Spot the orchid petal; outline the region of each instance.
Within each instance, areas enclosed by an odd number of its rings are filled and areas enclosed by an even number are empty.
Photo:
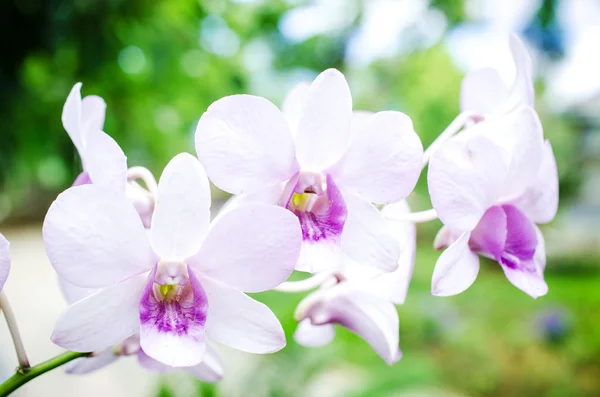
[[[257,292],[271,289],[287,279],[293,270],[300,252],[301,236],[298,220],[290,211],[277,206],[257,203],[244,205],[233,209],[222,215],[212,225],[198,254],[189,260],[188,264],[204,275],[242,291]]]
[[[403,199],[414,189],[422,168],[423,148],[409,117],[400,112],[388,111],[373,114],[362,122],[362,127],[358,130],[347,151],[339,162],[332,167],[331,173],[338,184],[345,190],[349,190],[371,202],[384,203],[399,201]]]
[[[544,155],[544,145],[542,125],[535,111],[528,107],[521,107],[505,115],[481,123],[477,126],[485,130],[486,136],[491,139],[498,145],[504,149],[508,155],[508,169],[502,193],[503,197],[514,197],[523,193],[527,187],[533,184],[538,175]],[[487,123],[489,128],[483,127]]]
[[[433,246],[435,250],[441,250],[446,248],[453,244],[461,235],[461,232],[450,228],[446,226],[443,226],[436,235],[434,239]]]
[[[60,194],[50,208],[45,219],[43,229],[44,244],[49,258],[57,273],[67,281],[81,287],[104,287],[149,270],[156,263],[157,259],[151,248],[141,220],[134,208],[127,200],[124,195],[92,184],[73,187]]]
[[[94,355],[90,357],[80,358],[71,362],[66,365],[66,373],[76,375],[82,375],[87,374],[105,367],[116,361],[120,357],[114,354],[113,349],[109,348],[98,353],[94,353]]]
[[[0,233],[0,291],[1,291],[8,277],[10,269],[11,262],[9,248],[10,250],[10,244],[6,238]]]
[[[315,273],[340,267],[344,258],[343,250],[338,243],[326,240],[314,241],[306,240],[308,241],[302,241],[300,254],[295,270],[304,272]]]
[[[471,233],[469,244],[471,250],[496,258],[500,257],[505,249],[508,233],[507,220],[507,216],[503,208],[499,206],[493,206],[486,211],[476,227]]]
[[[479,269],[479,260],[478,255],[471,251],[468,245],[470,233],[464,233],[451,245],[441,254],[435,266],[432,283],[432,294],[438,296],[449,296],[458,294],[464,291],[473,284],[477,276]]]
[[[97,292],[101,290],[97,288],[88,288],[80,287],[68,282],[63,277],[58,277],[59,286],[66,300],[70,305]]]
[[[277,107],[264,98],[247,95],[236,95],[223,98],[213,103],[199,120],[195,136],[198,157],[215,185],[228,192],[235,194],[247,193],[259,190],[263,187],[278,182],[286,181],[299,170],[295,155],[294,143],[287,121]]]
[[[220,381],[223,377],[224,373],[223,363],[217,350],[209,344],[207,344],[207,351],[202,362],[195,366],[187,368],[188,372],[201,381],[212,383]]]
[[[503,111],[508,102],[510,94],[509,89],[504,82],[497,71],[491,68],[483,68],[469,72],[462,81],[460,93],[460,106],[462,111],[476,112],[481,115]]]
[[[80,125],[82,101],[81,96],[81,89],[82,83],[76,83],[71,90],[64,105],[62,115],[61,117],[63,126],[67,132],[80,155],[83,159],[83,139],[81,134]]]
[[[398,259],[400,255],[400,244],[390,231],[391,226],[371,203],[353,194],[343,194],[348,211],[348,216],[342,234],[342,249],[356,262],[378,268],[385,271],[392,271],[398,268]]]
[[[392,303],[365,293],[354,291],[346,291],[325,299],[322,303],[317,303],[309,311],[308,315],[312,320],[313,325],[329,324],[334,323],[339,324],[360,336],[390,365],[398,361],[401,357],[401,353],[398,347],[399,341],[399,322],[397,310]]]
[[[284,99],[281,106],[281,110],[289,124],[292,135],[296,134],[297,126],[304,111],[309,91],[310,85],[306,83],[298,83],[288,94]]]
[[[558,208],[559,193],[558,172],[556,162],[550,142],[546,140],[544,146],[544,154],[541,166],[538,175],[533,184],[526,189],[523,195],[516,199],[513,204],[525,213],[534,222],[538,224],[548,223],[554,219]]]
[[[88,142],[87,138],[90,132],[99,131],[103,131],[106,109],[106,103],[101,97],[94,95],[90,95],[83,98],[81,102],[81,129],[83,137],[84,146],[87,146]]]
[[[295,137],[297,158],[303,169],[313,171],[322,171],[340,159],[349,145],[351,136],[350,125],[352,113],[352,100],[350,90],[343,74],[334,69],[328,69],[320,74],[311,85],[306,96],[304,111],[297,125],[297,133]]]
[[[206,328],[206,332],[211,339],[222,344],[245,352],[261,354],[271,353],[281,350],[286,344],[285,335],[278,319],[267,306],[249,297],[240,291],[203,276],[201,281],[208,297],[208,310]]]
[[[530,54],[524,44],[516,34],[511,34],[509,40],[509,44],[515,65],[516,71],[515,80],[512,88],[513,92],[519,99],[520,104],[529,106],[533,106],[535,95],[533,83],[533,66]]]
[[[205,328],[207,308],[207,299],[204,289],[192,270],[188,268],[189,278],[189,283],[183,287],[183,291],[177,299],[159,300],[155,297],[154,288],[156,267],[151,274],[142,293],[139,303],[139,316],[141,324],[140,339],[140,346],[148,356],[166,365],[177,367],[190,367],[198,364],[203,360],[206,350],[205,335]]]
[[[502,150],[489,139],[480,135],[476,135],[466,140],[455,138],[444,145],[434,153],[430,160],[428,175],[428,183],[432,204],[444,225],[462,231],[470,231],[475,227],[486,210],[497,201],[500,195],[507,171]]]
[[[210,223],[210,210],[211,200],[209,183],[203,167],[196,158],[186,153],[181,153],[173,158],[165,168],[159,182],[156,202],[151,225],[151,232],[152,244],[156,253],[163,258],[176,259],[184,259],[196,254],[199,250]]]
[[[93,183],[105,187],[112,188],[120,192],[124,192],[127,181],[127,159],[122,150],[113,138],[100,130],[93,130],[88,132],[86,139],[85,152],[85,161],[86,169]]]
[[[294,334],[294,338],[298,344],[303,346],[316,347],[324,346],[330,343],[335,338],[335,329],[333,324],[313,325],[310,319],[306,318],[299,322]]]
[[[51,338],[54,343],[63,348],[79,352],[89,352],[103,349],[122,341],[135,333],[139,332],[140,326],[138,311],[138,302],[146,280],[146,276],[140,275],[129,279],[104,289],[77,302],[70,306],[58,319]]]

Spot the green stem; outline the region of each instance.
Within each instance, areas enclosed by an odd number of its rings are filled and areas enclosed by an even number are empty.
[[[69,351],[48,360],[42,363],[27,369],[20,369],[12,376],[0,385],[0,397],[6,397],[19,388],[31,380],[43,374],[78,358],[85,357],[89,357],[92,353],[81,353]]]

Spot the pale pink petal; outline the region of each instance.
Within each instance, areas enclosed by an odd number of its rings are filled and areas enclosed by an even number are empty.
[[[285,335],[278,319],[267,306],[249,297],[240,291],[203,276],[201,282],[206,292],[208,300],[208,310],[206,327],[207,335],[213,340],[222,344],[245,352],[261,354],[273,353],[282,349],[286,344]]]
[[[68,304],[72,304],[78,301],[101,290],[97,288],[88,288],[80,287],[68,282],[63,277],[58,277],[59,286]]]
[[[518,99],[520,104],[530,106],[534,106],[535,93],[533,83],[533,66],[530,54],[524,44],[516,34],[511,34],[509,41],[510,49],[515,63],[516,73],[515,80],[512,89],[513,93]]]
[[[84,139],[86,146],[88,141],[87,138],[89,133],[95,131],[103,130],[106,110],[106,103],[101,97],[94,95],[91,95],[84,97],[81,103],[81,128],[82,134],[85,134]]]
[[[139,316],[141,324],[140,339],[140,346],[148,356],[164,364],[175,367],[190,367],[198,364],[203,360],[206,351],[205,332],[205,327],[207,312],[207,298],[203,287],[191,269],[188,268],[189,276],[189,283],[183,287],[176,287],[183,289],[177,299],[158,300],[155,296],[154,282],[156,269],[151,273],[140,299],[139,306]]]
[[[149,228],[151,224],[155,203],[150,193],[139,185],[136,181],[131,181],[126,184],[125,193],[126,198],[132,203],[139,215],[145,228]]]
[[[548,291],[548,286],[540,272],[536,271],[527,272],[520,269],[514,269],[504,266],[502,266],[507,279],[515,286],[532,297],[537,298],[546,295]]]
[[[275,287],[287,279],[293,270],[300,252],[301,234],[298,220],[290,211],[277,206],[257,203],[244,205],[227,212],[218,218],[211,227],[199,253],[188,262],[196,271],[237,289],[250,292],[259,292]]]
[[[139,331],[140,325],[138,310],[138,303],[146,280],[145,276],[141,275],[129,279],[104,289],[75,303],[66,310],[58,319],[54,330],[51,339],[57,345],[66,349],[81,352],[89,352],[104,349],[122,341]]]
[[[105,187],[114,189],[120,192],[124,192],[127,181],[127,159],[122,150],[116,142],[116,141],[101,130],[92,130],[87,133],[85,149],[85,162],[86,170],[90,177],[92,183]]]
[[[498,200],[505,181],[507,170],[503,150],[489,139],[480,135],[476,135],[463,141],[460,136],[448,142],[433,154],[430,160],[428,175],[428,183],[432,204],[443,223],[451,228],[463,231],[470,231],[475,227],[486,210]]]
[[[351,122],[352,140],[356,136],[359,131],[363,130],[369,121],[370,117],[376,113],[371,111],[359,110],[354,110],[352,113]]]
[[[303,170],[322,171],[340,159],[348,147],[351,137],[350,123],[352,114],[352,100],[350,90],[343,74],[334,69],[328,69],[320,74],[311,85],[306,96],[306,102],[302,116],[298,122],[297,133],[295,137],[297,158]]]
[[[461,235],[461,232],[450,228],[444,225],[438,232],[434,238],[433,247],[436,250],[441,250],[446,248],[453,244]]]
[[[44,245],[49,258],[57,273],[67,281],[82,287],[103,287],[151,269],[157,259],[151,248],[145,231],[138,214],[122,193],[91,184],[73,187],[60,194],[48,211],[43,228]]]
[[[6,238],[0,233],[0,291],[1,291],[8,277],[10,269],[11,262],[9,248],[10,250],[10,244]]]
[[[207,344],[207,351],[203,361],[197,365],[186,369],[188,372],[201,381],[212,383],[220,381],[223,377],[224,373],[223,363],[217,350],[209,344]]]
[[[433,276],[431,294],[438,296],[449,296],[458,294],[464,291],[473,284],[477,276],[479,269],[479,259],[477,255],[470,250],[468,244],[470,233],[464,233],[456,241],[443,252],[436,263]]]
[[[308,83],[299,83],[288,93],[281,105],[281,110],[289,124],[292,135],[295,135],[298,123],[303,114],[310,86]]]
[[[521,107],[504,115],[489,119],[478,125],[489,139],[490,137],[494,142],[505,150],[508,161],[508,170],[502,192],[502,196],[512,198],[522,194],[528,186],[534,183],[538,175],[544,155],[544,145],[542,125],[535,111],[528,107]]]
[[[323,346],[328,344],[335,338],[335,329],[333,324],[313,325],[308,317],[300,321],[294,333],[294,338],[297,343],[304,346],[315,347]]]
[[[158,184],[158,192],[151,225],[152,244],[156,253],[164,258],[173,259],[184,259],[197,253],[207,232],[210,221],[210,210],[211,200],[208,179],[202,166],[196,158],[186,153],[181,153],[173,158],[165,168]]]
[[[414,188],[422,168],[423,149],[419,138],[415,132],[410,118],[403,113],[391,111],[374,113],[364,121],[362,126],[353,139],[349,148],[340,161],[331,168],[331,174],[341,188],[351,191],[369,201],[380,203],[397,202],[406,197]]]
[[[287,122],[280,110],[265,98],[247,95],[235,95],[223,98],[213,103],[199,120],[195,136],[197,154],[212,182],[221,189],[234,194],[239,194],[257,191],[273,183],[286,181],[299,170],[295,155],[294,142]]]
[[[514,201],[512,203],[525,213],[534,223],[541,224],[547,223],[553,220],[556,214],[558,207],[559,194],[558,173],[555,159],[550,142],[546,140],[544,147],[544,154],[541,166],[538,175],[533,184],[526,188],[524,194]]]
[[[400,245],[398,241],[391,233],[391,226],[371,203],[353,194],[343,194],[348,210],[348,216],[342,234],[342,248],[349,257],[358,263],[374,267],[389,272],[397,269],[400,255]]]
[[[300,254],[295,270],[304,272],[315,273],[340,267],[344,258],[343,251],[339,243],[326,240],[315,241],[307,240],[302,242]]]
[[[82,102],[81,95],[81,89],[82,83],[76,83],[71,90],[64,105],[61,119],[63,126],[69,135],[74,145],[83,159],[84,149],[82,133],[80,127]]]
[[[66,374],[81,375],[87,374],[105,367],[116,361],[120,357],[114,354],[113,348],[107,348],[109,349],[94,353],[93,357],[80,358],[68,363],[65,367]]]
[[[357,291],[346,290],[342,293],[332,294],[321,302],[317,302],[313,307],[308,310],[307,315],[312,321],[312,325],[333,324],[338,324],[357,334],[362,338],[390,365],[398,361],[402,355],[398,346],[399,342],[399,322],[397,310],[393,304],[385,300]]]
[[[507,87],[497,71],[491,68],[483,68],[469,72],[462,81],[460,95],[460,105],[462,111],[476,112],[478,114],[483,115],[491,113],[503,111],[508,102],[510,94],[509,87]]]

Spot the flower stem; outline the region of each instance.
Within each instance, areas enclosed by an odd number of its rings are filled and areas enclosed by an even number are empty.
[[[461,130],[469,119],[473,118],[477,114],[470,112],[461,112],[446,128],[429,146],[425,151],[423,157],[423,168],[427,165],[430,158],[437,149]]]
[[[141,179],[145,184],[147,189],[153,197],[156,197],[157,191],[157,184],[156,180],[152,174],[147,168],[139,166],[135,166],[128,169],[127,174],[128,181],[133,181],[137,179]]]
[[[29,368],[30,365],[27,356],[19,331],[14,314],[7,298],[4,292],[0,292],[0,308],[4,314],[15,348],[17,356],[19,363],[19,368],[23,370]]]
[[[423,223],[437,219],[438,219],[438,215],[435,209],[431,209],[423,211],[402,214],[401,216],[391,217],[393,216],[387,216],[387,219],[394,221],[407,221],[415,223]]]
[[[69,351],[59,355],[36,366],[24,369],[18,369],[16,373],[0,385],[0,397],[4,397],[9,395],[16,390],[31,380],[43,374],[78,358],[90,356],[91,353],[81,353]]]
[[[282,292],[302,292],[310,290],[318,287],[325,281],[334,275],[334,271],[327,271],[318,273],[313,276],[303,280],[297,281],[291,281],[285,282],[274,288],[274,290]]]

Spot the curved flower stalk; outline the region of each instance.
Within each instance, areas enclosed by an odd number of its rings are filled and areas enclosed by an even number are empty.
[[[156,183],[155,179],[149,171],[140,167],[133,167],[128,172],[126,156],[115,140],[102,131],[105,118],[106,104],[101,97],[92,95],[81,98],[81,83],[76,83],[70,92],[64,105],[62,115],[62,123],[79,153],[82,163],[83,171],[76,179],[73,186],[93,183],[102,186],[114,189],[125,194],[132,202],[136,208],[146,227],[149,227],[154,206]],[[142,188],[134,179],[143,179],[149,191]]]
[[[390,203],[402,200],[413,190],[421,170],[422,146],[409,118],[404,113],[389,111],[372,114],[361,114],[353,119],[351,93],[344,77],[338,70],[330,69],[320,74],[310,86],[301,86],[294,90],[283,106],[285,114],[265,98],[247,95],[236,95],[223,98],[212,104],[199,120],[196,132],[196,151],[212,181],[223,190],[244,197],[244,202],[262,201],[285,207],[298,218],[303,240],[301,255],[296,269],[314,273],[341,265],[345,254],[354,261],[392,272],[397,266],[400,246],[387,235],[385,221],[372,203]]]
[[[394,272],[385,273],[372,267],[360,266],[350,260],[346,260],[344,268],[338,270],[327,280],[323,282],[320,288],[303,299],[298,306],[295,315],[299,323],[293,338],[300,344],[306,346],[321,346],[333,341],[336,324],[346,328],[360,336],[390,365],[398,361],[402,355],[399,347],[399,322],[398,313],[394,305],[404,303],[414,265],[415,245],[415,224],[408,222],[389,221],[389,231],[401,246],[401,254],[398,260],[398,267]],[[398,216],[409,212],[408,205],[404,202],[389,205],[383,210],[387,216]]]
[[[113,346],[139,332],[141,349],[150,357],[171,367],[193,367],[202,362],[206,353],[207,339],[244,351],[263,354],[278,351],[285,345],[285,337],[279,321],[266,306],[242,293],[268,290],[288,278],[298,258],[301,239],[297,218],[284,209],[264,204],[249,205],[234,209],[210,224],[210,194],[208,180],[198,160],[187,154],[179,154],[166,166],[159,183],[156,206],[150,230],[146,231],[132,204],[121,194],[94,184],[70,188],[59,196],[49,209],[43,228],[44,243],[51,262],[61,278],[79,287],[101,289],[69,307],[58,320],[52,338],[57,345],[75,351],[98,351]]]
[[[497,70],[490,68],[477,69],[469,73],[462,81],[460,97],[461,110],[464,112],[468,111],[476,113],[483,117],[493,114],[504,114],[513,110],[520,106],[533,106],[534,102],[533,70],[531,56],[521,39],[515,34],[511,34],[509,38],[509,45],[515,67],[515,77],[513,82],[509,87],[505,84]]]
[[[490,117],[463,132],[441,147],[431,158],[428,174],[429,190],[433,206],[445,226],[440,230],[434,244],[437,249],[447,248],[438,259],[433,276],[432,293],[441,296],[454,295],[467,289],[475,280],[479,269],[478,253],[493,259],[500,264],[510,282],[523,291],[535,298],[546,294],[548,288],[543,277],[545,265],[545,252],[543,236],[535,224],[546,223],[554,218],[558,204],[558,178],[556,166],[550,143],[544,142],[542,127],[536,114],[531,108],[522,107],[504,115]]]

